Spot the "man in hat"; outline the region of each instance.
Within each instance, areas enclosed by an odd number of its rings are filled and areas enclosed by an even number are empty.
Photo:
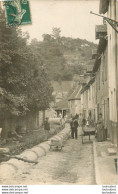
[[[73,138],[77,139],[77,129],[79,125],[78,122],[78,115],[76,115],[76,116],[72,118],[71,127],[72,132],[71,133],[72,138],[75,139]]]

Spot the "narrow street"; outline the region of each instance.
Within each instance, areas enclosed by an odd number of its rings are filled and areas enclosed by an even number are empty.
[[[88,142],[88,136],[84,144],[81,143],[81,139],[80,135],[78,140],[72,139],[68,139],[62,151],[52,151],[48,152],[46,156],[39,158],[38,163],[37,165],[32,165],[32,167],[24,172],[20,174],[17,173],[17,178],[13,180],[12,181],[13,184],[38,184],[36,185],[43,184],[66,184],[89,185],[93,185],[95,184],[94,177],[94,173],[93,152],[93,147],[92,142]]]

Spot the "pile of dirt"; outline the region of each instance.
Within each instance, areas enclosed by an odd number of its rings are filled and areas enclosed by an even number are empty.
[[[40,143],[45,141],[54,135],[60,132],[63,129],[58,125],[54,125],[52,129],[49,132],[43,129],[45,128],[41,127],[39,129],[30,131],[26,133],[22,134],[22,137],[8,138],[3,142],[0,142],[1,143],[0,148],[9,148],[10,152],[9,153],[10,156],[21,154],[20,153],[27,149],[29,149],[36,145],[40,144]],[[7,161],[9,158],[9,156],[2,154],[4,155],[0,155],[0,162]]]

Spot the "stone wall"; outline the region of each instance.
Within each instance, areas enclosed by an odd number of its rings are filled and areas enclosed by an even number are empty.
[[[17,130],[17,132],[25,133],[27,131],[36,129],[42,126],[44,121],[45,115],[45,111],[33,112],[31,112],[24,116],[16,116],[12,115],[7,112],[1,111],[0,116],[0,128],[2,128],[1,137],[3,138],[7,138],[8,134],[9,131],[13,131]]]

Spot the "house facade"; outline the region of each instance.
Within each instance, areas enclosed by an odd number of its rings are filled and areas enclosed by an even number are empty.
[[[108,42],[107,40],[102,38],[103,39],[100,39],[97,51],[97,55],[98,55],[95,62],[94,66],[93,71],[95,75],[95,119],[97,123],[99,113],[102,113],[104,122],[104,125],[107,130],[107,137],[111,136],[110,135],[109,120],[109,90],[108,73]]]
[[[70,111],[70,115],[74,115],[73,116],[77,114],[80,114],[81,112],[81,101],[80,90],[80,86],[77,86],[73,93],[72,93],[68,99],[68,102]]]
[[[108,58],[107,56],[108,64],[108,88],[109,98],[109,117],[110,135],[111,142],[117,144],[118,138],[118,34],[113,27],[108,23],[107,24],[108,49]],[[99,13],[102,14],[107,14],[107,17],[116,21],[118,21],[118,1],[116,0],[100,0],[100,8]],[[117,28],[116,26],[115,28]]]
[[[88,119],[88,118],[94,122],[95,122],[95,77],[94,77],[92,78],[91,78],[89,82],[83,87],[80,93],[81,93],[81,113],[82,113],[84,118],[87,119]]]
[[[68,100],[69,99],[65,98],[64,99],[57,103],[56,104],[55,108],[54,108],[57,114],[57,117],[60,117],[60,113],[62,116],[63,119],[67,114],[68,117],[70,113],[68,105]]]
[[[87,84],[86,87],[85,85],[81,91],[81,112],[83,115],[83,116],[85,119],[88,118],[88,89]]]
[[[99,113],[102,113],[104,122],[104,125],[107,130],[107,137],[113,142],[111,143],[117,144],[118,138],[118,33],[115,31],[118,30],[118,27],[110,25],[107,21],[104,25],[100,25],[96,26],[95,30],[96,32],[96,39],[99,39],[99,43],[98,45],[97,52],[95,51],[94,50],[92,58],[95,59],[93,70],[93,74],[95,77],[95,81],[91,84],[91,80],[85,85],[81,91],[81,110],[85,116],[86,119],[90,114],[94,115],[95,122],[97,122]],[[118,21],[118,1],[116,0],[100,0],[100,6],[99,13],[102,14],[107,14],[107,17],[112,19],[116,21]],[[90,95],[93,95],[94,101],[92,101],[92,96]]]

